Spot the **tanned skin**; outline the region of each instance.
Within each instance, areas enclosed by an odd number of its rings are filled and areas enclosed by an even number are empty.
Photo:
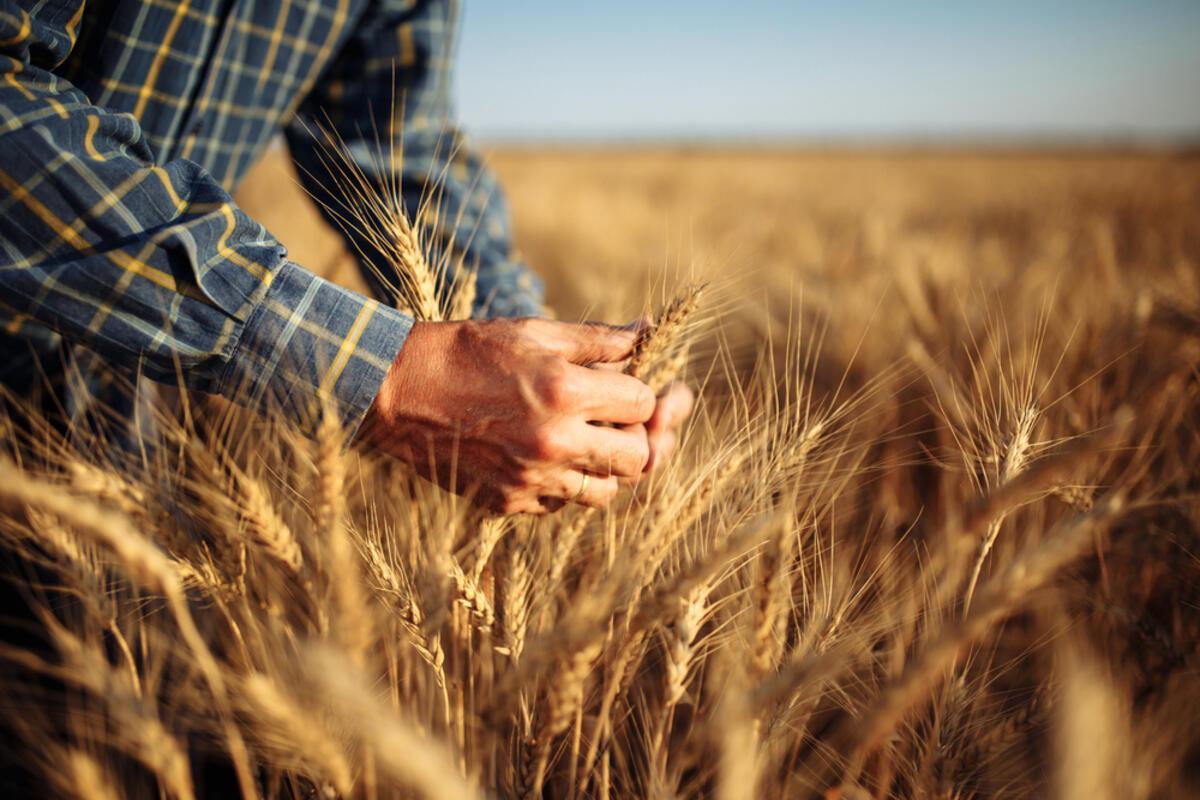
[[[668,457],[676,442],[676,430],[692,410],[693,394],[684,384],[673,384],[658,398],[646,384],[621,372],[618,365],[628,358],[637,336],[637,325],[619,327],[597,324],[573,324],[535,318],[452,322],[416,322],[365,420],[360,436],[378,448],[411,464],[426,477],[497,513],[546,513],[569,501],[600,508],[611,501],[624,481],[635,480]]]

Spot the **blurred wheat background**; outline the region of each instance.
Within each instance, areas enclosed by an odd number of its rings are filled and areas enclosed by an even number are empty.
[[[488,519],[380,457],[347,450],[327,426],[310,442],[280,423],[197,402],[162,410],[154,449],[122,460],[84,430],[67,440],[47,426],[7,430],[0,491],[4,536],[29,562],[27,594],[45,626],[46,650],[0,653],[2,703],[34,750],[28,762],[53,795],[125,798],[259,795],[274,797],[971,797],[1186,798],[1200,793],[1200,651],[1200,384],[1200,161],[1188,154],[511,148],[492,155],[513,202],[520,249],[545,277],[558,316],[622,321],[661,310],[703,283],[698,308],[658,327],[663,360],[649,367],[689,379],[701,397],[675,460],[604,513],[573,509],[545,518]],[[238,200],[289,245],[293,259],[355,287],[355,265],[290,185],[283,155],[273,151],[243,188]]]

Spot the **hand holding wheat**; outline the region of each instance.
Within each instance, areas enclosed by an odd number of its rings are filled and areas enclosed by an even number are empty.
[[[650,458],[645,424],[657,410],[654,392],[639,379],[617,372],[587,368],[593,364],[619,362],[629,357],[638,335],[632,330],[596,324],[571,324],[539,319],[417,323],[384,384],[364,425],[363,438],[415,466],[421,473],[449,490],[470,495],[481,505],[501,513],[544,513],[564,499],[595,507],[606,505],[618,493],[618,479],[640,476]]]

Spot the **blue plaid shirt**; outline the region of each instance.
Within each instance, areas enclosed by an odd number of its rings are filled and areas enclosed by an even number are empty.
[[[540,313],[540,282],[512,253],[506,204],[494,178],[449,126],[448,78],[456,8],[446,0],[0,0],[0,338],[0,380],[52,361],[67,350],[90,353],[120,370],[227,396],[245,405],[293,408],[299,422],[322,394],[333,397],[350,429],[361,420],[412,326],[410,316],[326,281],[288,259],[284,246],[233,203],[230,193],[267,144],[282,129],[309,190],[329,204],[329,179],[304,117],[332,127],[380,190],[397,184],[412,215],[432,176],[443,184],[439,218],[455,223],[435,232],[441,246],[454,249],[479,270],[479,314],[525,315]],[[394,132],[404,145],[401,175],[381,174],[380,141]],[[371,249],[347,233],[350,245],[370,258]]]

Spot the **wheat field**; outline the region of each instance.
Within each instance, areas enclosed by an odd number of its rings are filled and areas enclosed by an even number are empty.
[[[67,431],[10,411],[0,457],[0,531],[39,626],[35,645],[0,651],[0,707],[44,796],[94,798],[292,797],[495,797],[1186,798],[1200,794],[1200,486],[1200,160],[1178,153],[509,149],[493,154],[512,201],[520,249],[546,278],[549,301],[561,319],[651,320],[633,369],[655,385],[686,379],[700,396],[673,460],[601,512],[572,507],[548,517],[490,518],[377,454],[348,448],[328,421],[307,438],[281,421],[196,397],[160,398],[145,447],[112,448],[104,426]],[[238,197],[291,247],[293,258],[356,286],[352,261],[299,198],[280,199],[283,159],[273,153]],[[454,316],[455,298],[419,313]],[[422,236],[389,226],[387,237]]]

